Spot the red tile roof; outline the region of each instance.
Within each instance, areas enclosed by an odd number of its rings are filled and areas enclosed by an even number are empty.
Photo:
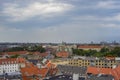
[[[98,74],[102,74],[111,75],[115,77],[115,80],[120,80],[120,66],[117,67],[113,69],[109,68],[100,68],[92,67],[88,67],[87,72],[87,73]]]
[[[27,54],[29,52],[25,51],[16,51],[14,52],[5,52],[4,54],[12,55],[16,55],[16,54],[20,55],[23,54]]]
[[[42,68],[39,70],[41,75],[43,76],[41,77],[45,77],[47,74],[49,69],[47,68]]]
[[[55,69],[51,69],[50,68],[49,73],[51,76],[56,74],[58,70],[57,68],[53,68]]]
[[[39,52],[29,52],[31,53],[35,55],[37,55],[41,53]]]
[[[88,67],[87,72],[87,73],[98,74],[110,74],[111,70],[111,68],[100,68],[92,67]]]
[[[111,56],[106,56],[105,58],[108,60],[115,60],[115,57]]]
[[[48,71],[48,68],[43,68],[39,69],[36,65],[35,67],[32,63],[27,63],[25,68],[21,68],[21,72],[24,79],[22,80],[28,80],[26,79],[30,80],[30,77],[28,79],[28,76],[32,76],[34,75],[38,77],[39,77],[39,76],[43,78],[47,75]]]
[[[33,76],[34,75],[38,77],[40,76],[40,78],[41,76],[43,80],[44,76],[45,78],[48,73],[53,74],[55,74],[56,70],[55,68],[57,67],[55,65],[50,62],[52,61],[47,60],[44,68],[39,68],[31,63],[27,62],[29,63],[26,63],[26,67],[25,68],[21,68],[21,72],[24,79],[22,80],[31,80],[31,78],[27,76]],[[36,78],[35,80],[37,80]]]
[[[112,75],[115,76],[116,80],[120,80],[120,66],[117,67],[112,70]]]
[[[81,46],[78,46],[78,48],[102,48],[102,46],[92,45],[85,45]]]
[[[56,53],[56,56],[59,57],[67,58],[69,55],[69,53],[64,51],[63,51]]]
[[[26,60],[23,58],[9,58],[5,59],[0,59],[0,64],[10,64],[21,63],[25,63]]]
[[[44,57],[48,56],[50,54],[48,53],[40,53],[39,56]]]
[[[56,67],[55,65],[50,62],[52,61],[47,61],[46,65],[45,66],[50,69],[52,69]]]

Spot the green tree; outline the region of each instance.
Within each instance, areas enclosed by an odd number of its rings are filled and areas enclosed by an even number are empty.
[[[11,58],[18,58],[20,55],[17,54],[10,57]]]
[[[111,51],[111,55],[120,57],[120,47],[116,47]]]
[[[13,48],[9,48],[4,51],[10,52],[17,51],[24,51],[24,48],[22,47],[11,47]]]
[[[109,51],[109,49],[104,47],[99,51],[102,53],[108,53]]]
[[[37,51],[42,53],[46,51],[45,48],[44,48],[41,46],[40,46],[34,45],[36,46],[32,46],[31,49],[27,50],[30,51],[34,52]]]

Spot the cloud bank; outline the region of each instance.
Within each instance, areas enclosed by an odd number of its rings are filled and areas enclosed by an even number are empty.
[[[107,41],[111,41],[115,40],[120,41],[120,37],[119,33],[120,29],[120,9],[119,11],[120,5],[120,1],[116,0],[93,0],[91,3],[90,0],[34,0],[18,0],[11,0],[13,1],[5,0],[1,0],[0,11],[0,38],[1,36],[0,41],[5,42],[60,42],[64,41],[69,42],[82,43],[94,41],[94,42]]]

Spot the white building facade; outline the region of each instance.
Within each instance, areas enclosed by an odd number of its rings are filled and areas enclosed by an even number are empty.
[[[24,59],[20,59],[14,58],[15,59],[12,58],[10,59],[0,59],[0,74],[8,73],[19,72],[21,67],[25,67],[25,64],[24,61],[25,63]]]

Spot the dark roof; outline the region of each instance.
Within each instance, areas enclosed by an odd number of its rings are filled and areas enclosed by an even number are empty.
[[[38,60],[28,59],[28,61],[33,63],[35,66],[39,61]]]
[[[109,75],[93,75],[89,76],[86,80],[113,80],[115,78],[113,76]]]
[[[55,76],[48,79],[43,79],[46,80],[73,80],[73,77],[70,75],[58,75],[60,76]],[[79,80],[85,80],[85,78],[80,78],[79,76]]]
[[[14,74],[10,75],[6,73],[5,75],[0,75],[0,80],[6,80],[3,78],[5,78],[9,80],[21,80],[22,78],[21,74]]]
[[[61,65],[56,66],[58,67],[58,69],[61,73],[70,75],[77,74],[81,75],[81,76],[86,74],[87,68],[85,67],[81,67],[73,66]]]

